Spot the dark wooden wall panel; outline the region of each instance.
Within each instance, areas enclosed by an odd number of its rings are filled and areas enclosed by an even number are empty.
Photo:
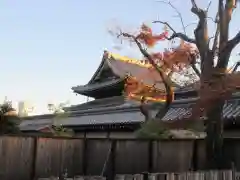
[[[34,158],[32,153],[33,151],[33,139],[31,138],[17,137],[1,137],[0,140],[0,179],[3,180],[11,180],[15,179],[22,180],[30,180],[32,164],[33,158]]]
[[[140,173],[146,171],[148,171],[149,159],[148,160],[149,153],[148,149],[149,151],[148,145],[150,144],[146,141],[133,141],[129,140],[127,141],[123,141],[119,140],[121,141],[117,141],[116,145],[115,164],[115,170],[117,174],[135,174]]]
[[[153,168],[154,172],[178,172],[187,171],[191,169],[193,149],[193,141],[189,140],[178,140],[169,141],[171,140],[167,141],[155,141],[153,144]]]

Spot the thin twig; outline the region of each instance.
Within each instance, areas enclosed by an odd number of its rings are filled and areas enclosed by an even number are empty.
[[[174,11],[178,14],[177,18],[178,16],[181,22],[184,33],[186,36],[186,31],[183,19],[182,15],[176,7],[169,1],[170,2],[163,1],[159,0],[161,1],[157,1],[159,2],[167,4],[173,9],[176,10]]]
[[[195,45],[196,41],[195,40],[190,38],[186,35],[182,33],[176,32],[168,22],[158,21],[153,21],[153,23],[160,23],[166,25],[173,33],[170,37],[166,37],[166,39],[171,40],[175,38],[179,38],[185,41],[190,43],[194,43]]]
[[[217,23],[216,19],[215,19],[212,17],[208,17],[206,18],[210,20],[214,23]]]
[[[233,67],[232,73],[235,73],[240,65],[240,61],[238,62],[237,62],[234,68]]]
[[[198,23],[194,22],[196,23],[190,23],[185,26],[185,29],[192,25],[196,25]]]
[[[211,5],[212,1],[210,1],[207,7],[206,11],[208,12]]]

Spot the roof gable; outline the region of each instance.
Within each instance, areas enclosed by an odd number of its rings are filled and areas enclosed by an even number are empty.
[[[108,81],[108,80],[117,78],[117,77],[113,72],[109,66],[108,62],[107,64],[108,52],[106,51],[105,50],[100,64],[98,68],[88,83],[88,84],[92,84],[101,82]]]

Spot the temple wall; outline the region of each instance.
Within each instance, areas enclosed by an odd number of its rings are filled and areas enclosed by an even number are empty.
[[[108,133],[106,132],[87,132],[86,134],[86,138],[107,138],[108,137]]]
[[[135,139],[137,138],[135,133],[133,132],[85,132],[87,133],[82,132],[78,132],[74,135],[80,138],[84,138],[86,135],[86,138],[101,138],[106,139],[104,138],[121,139]],[[236,130],[231,130],[233,131],[225,131],[224,133],[224,137],[227,138],[240,138],[240,131]],[[189,137],[185,135],[185,136],[180,134],[180,136],[178,133],[177,137],[182,138],[189,138]]]
[[[120,138],[124,139],[132,139],[136,138],[136,137],[135,133],[131,132],[110,132],[109,138],[110,137],[111,138],[113,138],[122,139]]]

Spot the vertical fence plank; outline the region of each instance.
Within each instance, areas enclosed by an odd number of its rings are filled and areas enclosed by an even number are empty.
[[[62,159],[61,166],[61,170],[63,173],[66,169],[67,171],[68,176],[72,177],[76,174],[82,174],[82,165],[81,161],[83,161],[82,153],[83,147],[83,141],[81,140],[74,139],[70,140],[63,140],[62,145],[61,158]]]
[[[189,171],[190,168],[191,170],[192,160],[192,154],[193,140],[176,140],[170,141],[155,141],[153,144],[153,171],[156,172],[180,172]],[[177,150],[176,152],[176,148],[177,146]]]
[[[38,177],[42,177],[59,176],[59,172],[61,164],[61,140],[57,139],[43,138],[39,138],[38,140],[37,157],[36,162],[37,160],[36,171],[36,176]]]
[[[87,159],[88,155],[87,147],[88,149],[87,144],[88,144],[87,141],[86,136],[85,138],[86,134],[85,132],[83,143],[82,154],[83,157],[82,162],[82,174],[85,175],[87,174],[87,167],[88,163],[87,165],[88,157]]]
[[[120,140],[115,143],[117,143],[116,148],[116,174],[120,174],[124,173],[129,174],[133,174],[137,173],[146,172],[149,170],[149,154],[152,152],[149,152],[149,142],[147,141],[133,140],[135,141],[130,140],[124,141]]]
[[[37,151],[37,144],[38,146],[37,142],[37,138],[35,138],[37,137],[33,138],[33,142],[32,155],[31,171],[30,173],[32,173],[30,175],[31,179],[35,179],[36,175],[36,165]]]
[[[83,157],[82,153],[83,149],[83,141],[80,139],[59,139],[43,138],[39,138],[38,141],[37,157],[36,174],[37,177],[39,177],[60,176],[62,174],[66,171],[68,175],[69,176],[73,176],[76,174],[82,174],[82,165]]]
[[[31,180],[30,174],[33,157],[32,155],[33,143],[33,138],[27,137],[29,138],[23,137],[15,137],[1,136],[0,139],[0,162],[1,160],[0,167],[0,179],[3,180],[19,179],[20,180]]]
[[[107,160],[109,149],[110,151],[111,145],[111,141],[107,140],[88,140],[87,143],[87,155],[88,153],[87,160],[87,175],[101,175],[106,160]]]

